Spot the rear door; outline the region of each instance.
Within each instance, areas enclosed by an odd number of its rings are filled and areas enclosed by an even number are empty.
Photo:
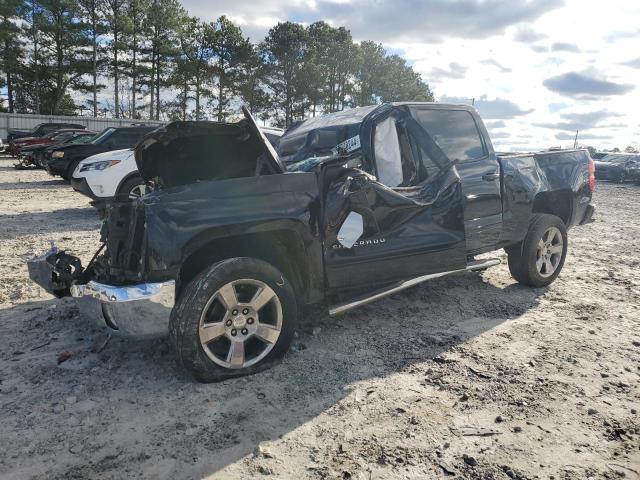
[[[404,112],[397,110],[385,118],[377,119],[372,131],[373,159],[375,165],[371,173],[341,165],[325,167],[322,173],[323,183],[327,185],[325,191],[323,216],[325,269],[327,283],[331,291],[364,290],[399,280],[411,279],[426,274],[465,269],[466,255],[462,187],[455,166],[447,162],[445,155],[436,155],[438,162],[421,161],[415,153],[415,146],[420,145],[429,150],[428,142],[422,136],[423,130]]]
[[[458,161],[456,166],[462,180],[462,185],[465,198],[465,206],[464,210],[467,245],[469,252],[484,250],[490,250],[498,243],[502,228],[502,212],[500,166],[494,151],[481,134],[484,129],[483,125],[478,125],[472,114],[463,108],[448,107],[444,108],[425,105],[410,106],[411,114],[431,136],[450,159]]]

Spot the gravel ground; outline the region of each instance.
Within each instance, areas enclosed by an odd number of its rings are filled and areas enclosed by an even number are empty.
[[[196,384],[176,366],[166,341],[142,342],[113,337],[84,323],[72,301],[53,299],[28,280],[24,260],[48,248],[50,240],[88,259],[98,244],[99,220],[86,199],[43,171],[15,171],[4,157],[0,168],[0,478],[254,478],[264,476],[303,479],[339,478],[600,479],[640,479],[640,186],[600,183],[596,194],[597,222],[571,231],[569,256],[561,277],[548,289],[528,289],[513,282],[504,263],[483,273],[452,276],[424,284],[333,320],[319,309],[306,314],[292,352],[274,369],[251,377],[207,385]]]

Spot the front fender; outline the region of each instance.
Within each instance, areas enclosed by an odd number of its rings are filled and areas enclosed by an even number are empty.
[[[290,232],[303,247],[307,258],[312,262],[314,271],[322,268],[320,238],[318,228],[319,207],[317,181],[314,173],[288,173],[255,177],[196,183],[152,193],[144,197],[147,238],[149,278],[156,280],[178,277],[182,264],[196,252],[209,245],[222,239],[256,238],[270,232]]]

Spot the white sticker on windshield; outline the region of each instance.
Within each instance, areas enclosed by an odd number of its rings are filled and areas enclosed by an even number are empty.
[[[350,138],[342,142],[335,147],[334,146],[333,153],[336,154],[342,154],[349,153],[358,149],[361,147],[360,139],[359,134],[355,136]]]

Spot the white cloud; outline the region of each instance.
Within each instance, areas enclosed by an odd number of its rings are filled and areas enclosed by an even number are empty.
[[[640,85],[640,3],[636,0],[609,0],[605,7],[601,2],[578,0],[533,0],[525,1],[497,0],[409,0],[368,2],[364,0],[266,0],[259,2],[243,2],[183,0],[190,13],[211,21],[224,13],[242,25],[244,33],[259,42],[276,21],[289,20],[306,24],[319,20],[345,26],[351,30],[356,40],[375,40],[405,57],[433,88],[438,98],[470,103],[475,98],[477,108],[484,114],[498,149],[530,150],[559,144],[571,146],[576,129],[581,130],[580,139],[597,147],[624,147],[630,143],[640,147],[640,87],[631,89],[623,87]],[[613,96],[610,84],[624,86]]]
[[[435,84],[435,92],[438,99],[454,98],[470,104],[472,98],[508,101],[529,114],[498,117],[493,113],[492,117],[505,123],[495,141],[499,149],[528,150],[556,145],[572,146],[574,141],[564,136],[577,129],[598,128],[580,134],[579,138],[601,148],[640,144],[637,126],[640,122],[640,86],[640,68],[635,68],[640,50],[640,3],[635,1],[611,0],[605,9],[597,2],[569,0],[563,8],[551,10],[536,20],[512,26],[507,32],[484,39],[470,39],[451,37],[436,46],[423,43],[394,43],[392,47],[401,49],[427,81],[431,81],[429,74],[435,68],[445,68],[452,60],[467,68],[464,79],[445,79]],[[588,115],[596,112],[608,112],[612,118],[589,124]],[[550,83],[557,91],[547,88],[543,82],[556,77],[560,79]],[[509,67],[504,70],[495,67],[493,62]],[[579,74],[576,82],[572,82],[571,72]],[[533,52],[532,45],[539,47],[540,53]],[[477,107],[482,114],[481,103]]]

